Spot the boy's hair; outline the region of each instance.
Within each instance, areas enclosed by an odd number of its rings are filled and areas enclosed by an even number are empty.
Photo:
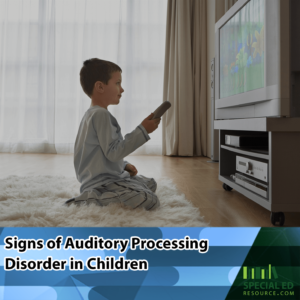
[[[119,66],[112,62],[103,60],[97,58],[93,58],[85,61],[84,62],[80,72],[80,82],[84,92],[90,97],[92,96],[95,82],[100,81],[108,85],[108,82],[111,78],[112,73],[117,72],[117,71],[122,72],[122,70]]]

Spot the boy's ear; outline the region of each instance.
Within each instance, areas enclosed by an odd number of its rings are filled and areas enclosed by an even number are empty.
[[[105,92],[104,91],[104,85],[101,81],[97,81],[96,83],[95,81],[94,89],[97,89],[95,90],[101,93]]]

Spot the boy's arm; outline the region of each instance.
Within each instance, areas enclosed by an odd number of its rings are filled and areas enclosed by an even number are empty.
[[[98,110],[93,117],[93,125],[97,133],[98,138],[100,146],[104,154],[110,161],[115,162],[120,160],[127,156],[149,140],[150,138],[146,130],[141,124],[134,129],[131,133],[127,134],[124,138],[121,138],[119,132],[119,128],[113,124],[112,120],[108,111],[104,110]],[[124,169],[126,165],[124,161]]]

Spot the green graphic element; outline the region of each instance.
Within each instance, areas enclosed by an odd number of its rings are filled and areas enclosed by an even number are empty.
[[[260,267],[256,267],[256,278],[259,279],[260,279]]]
[[[300,228],[261,228],[234,282],[231,287],[226,299],[233,299],[237,300],[250,299],[300,299]]]
[[[260,267],[255,267],[257,268],[252,268],[251,279],[265,279],[265,269],[261,269]],[[267,271],[268,277],[269,275],[268,279],[272,279],[271,278],[272,271],[275,279],[279,278],[278,277],[276,270],[276,269],[273,265],[273,268],[270,263],[269,266],[269,271]],[[244,266],[243,269],[243,279],[248,279],[247,272],[247,266]],[[259,275],[262,274],[261,276]],[[249,271],[250,273],[250,270]]]
[[[275,267],[272,267],[272,269],[275,279],[279,278],[278,277]],[[271,265],[270,264],[270,266],[271,266]]]

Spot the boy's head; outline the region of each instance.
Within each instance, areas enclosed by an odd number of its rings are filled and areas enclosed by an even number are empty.
[[[93,58],[85,61],[84,62],[80,72],[80,82],[84,92],[91,98],[93,94],[95,88],[101,88],[100,83],[108,85],[109,81],[113,76],[115,80],[121,76],[115,76],[121,74],[122,70],[118,65],[109,61],[101,60],[97,58]],[[99,86],[94,85],[99,82]],[[118,74],[113,73],[118,72]]]

